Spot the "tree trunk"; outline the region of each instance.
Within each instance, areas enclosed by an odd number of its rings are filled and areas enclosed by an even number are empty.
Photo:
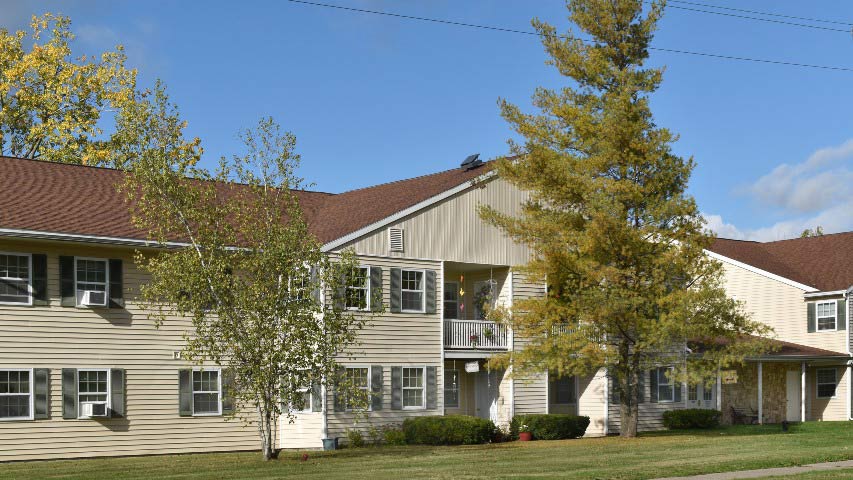
[[[636,402],[631,402],[631,405],[626,405],[625,401],[620,403],[620,436],[623,438],[634,438],[637,436],[638,414],[638,407]]]
[[[261,438],[262,450],[263,460],[268,461],[278,457],[278,452],[274,443],[275,443],[273,415],[270,408],[265,408],[259,405],[258,409],[259,421],[259,434]]]

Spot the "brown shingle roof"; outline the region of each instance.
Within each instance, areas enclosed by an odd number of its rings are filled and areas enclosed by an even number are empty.
[[[146,240],[146,233],[132,225],[130,211],[125,206],[123,195],[115,190],[123,181],[124,172],[112,169],[62,164],[0,156],[0,228]],[[492,168],[489,163],[467,172],[457,168],[434,174],[336,194],[295,190],[312,231],[322,243],[326,243],[346,235],[478,177]]]
[[[849,357],[847,353],[838,352],[810,346],[774,339],[769,339],[774,350],[765,354],[760,358],[797,357]],[[719,337],[712,339],[698,340],[687,343],[693,351],[698,353],[721,346],[728,345],[731,341],[726,338]],[[762,337],[750,336],[744,336],[742,340],[757,340]]]
[[[853,232],[847,232],[814,237],[793,239],[770,242],[759,242],[724,239],[716,239],[710,250],[716,253],[823,291],[843,290],[853,285]]]

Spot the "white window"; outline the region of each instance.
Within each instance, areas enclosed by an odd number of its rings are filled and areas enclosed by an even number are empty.
[[[0,304],[19,304],[30,305],[32,302],[31,291],[31,256],[27,254],[0,253]]]
[[[348,279],[348,284],[346,288],[346,308],[356,310],[370,310],[370,267],[358,267],[354,268]]]
[[[424,312],[424,294],[425,290],[424,271],[420,270],[401,270],[401,306],[403,311],[418,312]]]
[[[709,387],[705,384],[703,387],[703,400],[707,402],[709,402],[713,400],[713,391],[714,393],[713,387]]]
[[[816,308],[817,330],[820,331],[832,331],[836,330],[836,322],[837,314],[836,316],[837,302],[833,300],[834,301],[820,302],[816,302]]]
[[[549,383],[551,393],[550,397],[553,404],[568,405],[575,404],[576,400],[575,393],[575,376],[569,376],[559,377],[554,374]]]
[[[108,261],[104,259],[84,258],[77,257],[75,260],[75,285],[77,306],[107,306],[108,265]]]
[[[0,370],[0,420],[29,420],[33,419],[33,374],[31,369],[8,369],[6,370]]]
[[[291,410],[298,412],[307,413],[313,411],[313,406],[312,399],[313,401],[312,389],[308,387],[304,387],[297,390],[301,394],[302,398],[302,402],[301,409],[297,409],[294,405]]]
[[[402,403],[404,409],[421,409],[425,408],[425,367],[402,367]]]
[[[110,371],[106,369],[78,369],[78,417],[83,418],[103,416],[107,416],[110,406]]]
[[[193,415],[221,415],[221,373],[219,369],[193,370]]]
[[[459,383],[459,370],[455,369],[445,370],[444,385],[444,401],[446,407],[457,408],[459,407],[459,392],[460,388]]]
[[[443,299],[444,297],[443,304],[444,319],[459,319],[459,286],[458,282],[444,282]]]
[[[370,393],[370,371],[369,367],[348,367],[346,370],[347,379],[351,388],[356,389],[357,398],[347,398],[346,403],[346,410],[352,410],[362,407],[366,401],[366,406],[370,409],[371,400]]]
[[[674,402],[674,382],[667,376],[667,372],[671,371],[672,367],[664,367],[656,369],[657,379],[657,386],[658,402]]]
[[[836,394],[837,378],[837,370],[834,368],[829,368],[827,369],[818,369],[816,373],[817,381],[817,398],[834,398]]]
[[[694,402],[698,400],[698,386],[692,384],[687,386],[688,401]]]

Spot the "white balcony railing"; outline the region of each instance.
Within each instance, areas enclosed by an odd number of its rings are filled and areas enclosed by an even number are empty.
[[[444,320],[444,346],[448,349],[506,350],[509,345],[509,337],[507,327],[490,321],[476,320]]]

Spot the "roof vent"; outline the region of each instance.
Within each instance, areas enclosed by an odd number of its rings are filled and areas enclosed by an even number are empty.
[[[462,170],[466,171],[474,169],[478,167],[483,164],[482,160],[479,160],[479,153],[470,155],[462,162],[460,166]]]

